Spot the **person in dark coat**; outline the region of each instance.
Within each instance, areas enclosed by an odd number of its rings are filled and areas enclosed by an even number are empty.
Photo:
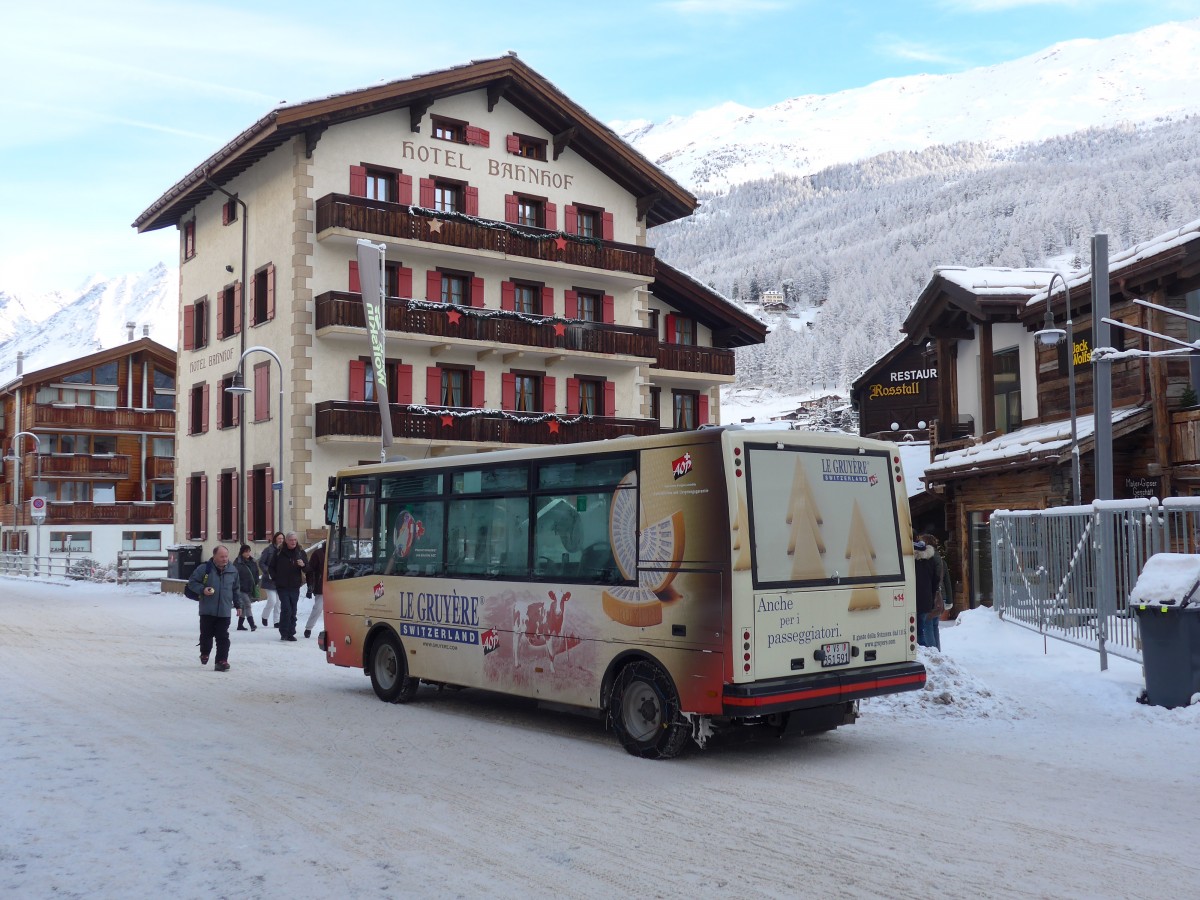
[[[289,532],[285,537],[284,545],[275,552],[270,562],[270,572],[280,604],[280,612],[279,627],[281,640],[295,641],[297,610],[300,589],[305,581],[305,570],[308,564],[308,558],[303,548],[298,545],[296,532]]]
[[[234,566],[230,564],[228,549],[220,544],[214,548],[212,559],[202,563],[193,571],[187,587],[199,597],[198,606],[200,625],[200,662],[206,666],[215,640],[216,650],[215,670],[224,672],[229,670],[228,658],[230,645],[229,628],[240,580]]]
[[[262,576],[261,584],[266,596],[266,603],[263,609],[262,620],[263,627],[268,627],[272,624],[271,619],[276,616],[275,623],[277,628],[277,609],[278,599],[272,574],[270,568],[270,563],[278,549],[283,545],[285,536],[283,532],[275,532],[270,543],[264,550],[259,559],[259,565]]]
[[[252,547],[243,543],[234,562],[235,567],[239,575],[238,612],[238,620],[237,630],[246,630],[247,620],[249,624],[249,630],[253,631],[257,629],[252,607],[259,581],[258,566],[252,555]]]
[[[313,605],[304,629],[304,637],[309,638],[315,623],[323,617],[323,579],[325,559],[325,546],[322,541],[312,552],[306,572],[308,588],[306,596],[313,600]]]
[[[935,610],[934,598],[938,588],[939,574],[934,558],[937,552],[923,541],[918,540],[914,545],[915,569],[915,583],[917,614],[917,639],[920,646],[941,648],[937,628],[937,619],[942,613],[941,609]]]

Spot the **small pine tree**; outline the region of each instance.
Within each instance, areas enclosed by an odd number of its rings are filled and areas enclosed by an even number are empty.
[[[1200,401],[1197,396],[1196,392],[1191,385],[1187,385],[1180,398],[1180,406],[1183,408],[1189,408],[1198,405]]]

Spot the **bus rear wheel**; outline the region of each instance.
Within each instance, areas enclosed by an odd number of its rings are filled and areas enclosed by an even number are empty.
[[[369,671],[374,691],[382,701],[392,703],[406,703],[415,696],[419,683],[418,679],[409,677],[402,647],[397,637],[391,634],[386,634],[377,639],[371,650]]]
[[[609,698],[609,715],[619,739],[626,751],[635,756],[651,759],[667,759],[675,757],[682,751],[691,732],[688,723],[681,713],[678,693],[669,676],[655,663],[643,660],[626,665],[616,678]]]

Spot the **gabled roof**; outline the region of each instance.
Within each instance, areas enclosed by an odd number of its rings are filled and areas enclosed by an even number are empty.
[[[988,321],[1017,321],[1020,313],[1032,296],[1045,291],[1053,271],[1048,269],[1019,269],[995,267],[938,266],[901,327],[914,343],[924,340],[927,336],[969,338],[972,325]]]
[[[765,343],[768,326],[719,293],[683,272],[656,258],[655,278],[649,287],[653,294],[713,330],[714,345],[728,348]]]
[[[177,224],[182,216],[214,192],[204,173],[223,186],[292,137],[303,134],[315,142],[328,126],[401,108],[421,110],[440,98],[482,89],[489,91],[489,109],[502,99],[531,117],[553,135],[561,135],[573,150],[648,207],[647,224],[653,227],[691,214],[698,204],[694,196],[521,60],[511,54],[300,103],[279,106],[238,135],[160,197],[132,223],[141,233]]]
[[[143,337],[113,347],[51,366],[21,374],[0,387],[0,392],[7,392],[23,385],[55,381],[61,377],[80,370],[123,358],[136,353],[144,351],[167,365],[174,371],[177,355],[175,351],[147,337]]]
[[[919,344],[906,337],[901,340],[888,351],[864,369],[851,385],[851,393],[856,392],[874,377],[882,370],[888,367],[907,351],[924,353]]]

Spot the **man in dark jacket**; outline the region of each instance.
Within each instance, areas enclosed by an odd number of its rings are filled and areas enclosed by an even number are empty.
[[[936,620],[932,617],[941,615],[942,609],[934,610],[934,597],[938,587],[938,569],[934,561],[935,551],[923,541],[918,540],[914,545],[917,619],[917,634],[918,642],[921,646],[938,647],[939,639]]]
[[[305,583],[305,570],[308,564],[307,556],[302,547],[298,546],[296,532],[287,532],[283,546],[274,555],[270,562],[270,570],[280,602],[280,615],[279,626],[281,640],[295,641],[297,610],[300,588]]]
[[[228,656],[230,644],[229,629],[232,612],[234,608],[240,579],[234,566],[230,565],[228,549],[222,545],[217,545],[214,549],[212,558],[196,568],[188,582],[188,588],[199,597],[198,606],[200,626],[200,662],[206,666],[215,638],[216,652],[215,670],[223,672],[229,670]]]
[[[307,597],[313,600],[313,605],[305,626],[304,637],[309,638],[315,623],[323,616],[323,582],[325,558],[325,545],[323,541],[316,546],[311,555],[306,572],[306,577],[308,585]]]

